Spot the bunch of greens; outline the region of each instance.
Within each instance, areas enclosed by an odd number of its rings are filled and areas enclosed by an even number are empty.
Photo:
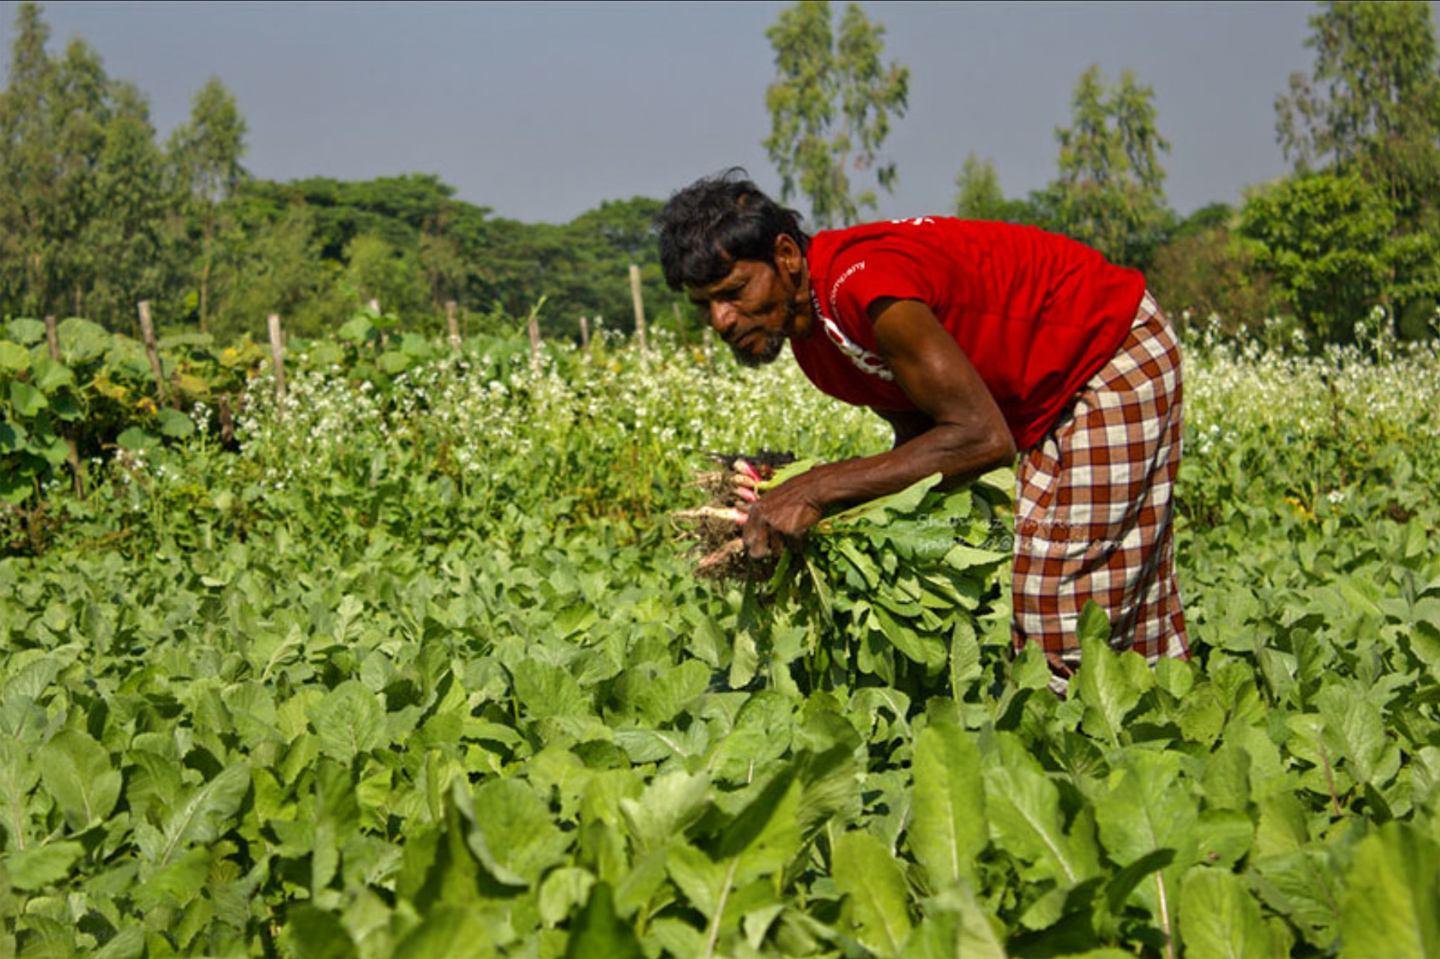
[[[904,490],[825,518],[810,531],[800,548],[785,552],[772,578],[749,589],[736,649],[751,643],[769,655],[772,679],[784,683],[783,671],[813,689],[884,684],[918,699],[935,692],[954,692],[958,673],[978,666],[978,635],[1005,632],[1008,603],[1000,571],[1010,556],[1005,478],[947,490],[940,489],[941,476],[935,473]],[[760,487],[770,488],[815,465],[803,461],[778,472]],[[760,658],[736,655],[738,665]]]

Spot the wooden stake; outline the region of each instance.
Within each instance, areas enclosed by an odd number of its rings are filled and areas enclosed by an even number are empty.
[[[589,336],[588,321],[586,317],[582,315],[579,320],[580,327],[582,351],[588,352],[589,348]]]
[[[75,494],[80,497],[85,496],[85,483],[84,468],[80,460],[77,443],[68,427],[62,427],[61,432],[65,439],[68,447],[67,461],[72,473],[72,486]],[[54,315],[47,315],[45,321],[47,344],[50,358],[57,363],[62,362],[58,338],[58,325]]]
[[[268,327],[275,384],[275,396],[278,412],[283,416],[283,403],[286,393],[283,360],[284,351],[280,318],[278,314],[270,314],[268,318]]]
[[[672,303],[674,314],[677,333],[680,339],[682,347],[688,351],[688,339],[685,329],[685,325],[680,307],[678,303]]]
[[[50,358],[59,363],[61,359],[58,337],[58,325],[54,315],[46,315],[45,321],[47,344]]]
[[[636,334],[643,363],[648,353],[645,318],[639,266],[632,263],[629,267],[630,282],[634,307]]]
[[[157,387],[157,395],[161,405],[168,405],[168,394],[156,343],[149,301],[140,301],[137,305],[143,342]]]
[[[540,361],[541,341],[537,311],[532,311],[528,320],[527,327],[530,344],[532,365],[538,365]]]
[[[457,303],[453,300],[449,300],[445,305],[450,344],[454,350],[460,350],[462,342],[459,329],[457,313]]]

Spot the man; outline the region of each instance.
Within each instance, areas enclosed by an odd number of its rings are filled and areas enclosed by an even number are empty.
[[[1176,339],[1138,272],[1108,264],[1098,252],[1066,238],[1028,227],[930,217],[804,235],[794,212],[775,204],[737,170],[701,180],[674,195],[658,216],[662,265],[670,287],[684,290],[741,362],[751,366],[776,360],[787,341],[804,372],[824,393],[874,410],[895,427],[894,449],[878,455],[821,465],[765,493],[750,508],[742,539],[752,557],[768,556],[837,508],[892,493],[938,471],[950,483],[964,482],[1000,466],[1017,465],[1012,627],[1016,644],[1041,642],[1061,688],[1079,663],[1076,621],[1087,600],[1095,600],[1111,619],[1113,647],[1188,659],[1188,644],[1174,571],[1171,494],[1180,456],[1181,364]]]

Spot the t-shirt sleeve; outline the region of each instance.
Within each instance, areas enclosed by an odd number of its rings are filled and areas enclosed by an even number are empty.
[[[867,316],[868,307],[879,298],[915,299],[928,302],[933,295],[933,284],[926,279],[926,271],[918,260],[904,251],[876,243],[857,243],[837,257],[832,269],[833,280],[827,293],[828,306],[834,315],[862,320]]]

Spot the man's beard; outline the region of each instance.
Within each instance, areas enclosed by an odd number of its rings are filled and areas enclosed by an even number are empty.
[[[787,338],[784,333],[777,331],[761,331],[759,335],[764,337],[761,349],[757,352],[743,349],[737,344],[729,344],[733,354],[740,365],[749,368],[755,368],[774,362],[783,350]]]

